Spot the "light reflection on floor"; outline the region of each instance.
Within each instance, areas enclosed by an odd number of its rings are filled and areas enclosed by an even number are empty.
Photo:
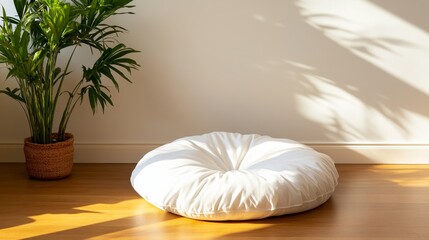
[[[390,177],[385,180],[387,180],[397,184],[403,187],[429,187],[429,176],[426,176],[427,170],[429,169],[429,165],[375,165],[372,169],[373,172],[381,174],[389,174]]]

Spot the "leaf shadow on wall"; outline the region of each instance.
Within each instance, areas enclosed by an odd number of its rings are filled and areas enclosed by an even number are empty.
[[[327,141],[387,141],[379,127],[390,128],[397,132],[392,142],[408,137],[411,133],[412,128],[409,124],[409,113],[425,117],[429,116],[429,110],[421,104],[428,101],[427,93],[397,76],[391,66],[377,65],[379,60],[389,62],[385,57],[395,55],[399,58],[406,58],[410,56],[400,56],[404,49],[411,49],[411,52],[417,52],[425,48],[411,39],[386,36],[375,36],[361,32],[347,29],[343,26],[360,24],[333,14],[315,13],[300,7],[297,12],[303,12],[303,17],[295,16],[301,20],[295,22],[303,30],[298,34],[290,35],[291,42],[300,42],[299,37],[305,48],[304,52],[302,46],[288,49],[283,53],[272,55],[270,59],[265,62],[259,62],[253,65],[266,75],[275,77],[282,76],[287,83],[287,94],[291,95],[290,99],[282,99],[293,102],[295,107],[291,108],[302,118],[300,124],[304,126],[311,126],[309,131],[323,135]],[[381,119],[385,122],[385,126],[374,123],[370,116]],[[344,37],[337,42],[326,36],[334,34]],[[306,112],[305,106],[311,108],[312,113]],[[284,10],[293,6],[283,6]],[[403,68],[411,67],[412,62]],[[359,112],[354,116],[354,110]]]
[[[205,10],[203,18],[201,12],[174,5],[172,13],[178,25],[156,25],[157,20],[147,24],[146,29],[156,29],[149,32],[153,39],[163,39],[150,44],[159,49],[168,49],[168,57],[157,59],[148,59],[147,77],[153,79],[146,91],[151,92],[153,115],[165,120],[163,130],[170,133],[171,138],[219,130],[247,133],[267,134],[276,137],[289,138],[308,143],[354,142],[367,143],[391,143],[404,142],[408,139],[418,142],[424,141],[425,137],[412,127],[414,121],[425,122],[429,112],[421,103],[428,101],[427,90],[418,87],[425,84],[415,78],[429,73],[412,65],[416,62],[413,53],[427,54],[425,45],[410,36],[381,31],[377,32],[375,25],[388,22],[388,28],[398,23],[403,27],[407,27],[404,21],[371,5],[368,1],[353,1],[335,5],[334,9],[341,5],[358,12],[351,3],[360,4],[375,11],[379,11],[384,18],[365,21],[366,15],[350,17],[341,13],[316,8],[329,6],[326,2],[301,0],[264,3],[254,2],[239,7],[240,11],[230,11],[238,7],[235,2],[199,3],[194,8]],[[176,30],[181,26],[192,29],[192,33]],[[409,31],[419,32],[409,27]]]
[[[377,18],[362,22],[368,16],[361,13],[361,19],[316,7],[330,5],[322,1],[296,1],[250,2],[244,5],[237,2],[197,2],[191,10],[181,3],[170,3],[167,16],[159,12],[141,24],[149,38],[145,40],[144,48],[151,49],[152,53],[145,55],[145,87],[142,92],[137,87],[131,95],[146,96],[144,108],[138,106],[138,99],[129,107],[149,116],[146,124],[142,124],[139,117],[129,120],[131,125],[159,142],[164,142],[188,135],[193,135],[213,131],[223,131],[266,134],[275,137],[288,138],[307,143],[403,143],[410,139],[417,142],[424,142],[425,136],[413,127],[414,121],[425,122],[429,112],[421,103],[428,100],[427,91],[409,83],[416,76],[424,76],[427,72],[417,68],[415,74],[401,75],[402,70],[412,71],[412,53],[424,51],[426,45],[407,35],[384,34],[383,30],[375,33],[366,31],[371,22],[377,23]],[[362,4],[374,9],[368,1],[359,1],[331,4],[333,9],[345,4],[353,11],[361,11],[352,4]],[[382,11],[382,15],[393,19],[393,23],[407,21]],[[403,67],[390,64],[390,59],[408,61]],[[175,24],[166,24],[166,19],[175,19]],[[167,10],[161,4],[158,9]],[[362,156],[367,163],[372,161]]]
[[[289,49],[286,53],[275,55],[268,61],[255,64],[256,69],[274,76],[282,75],[289,86],[288,93],[292,93],[290,99],[296,106],[294,113],[302,117],[302,125],[310,126],[309,131],[315,130],[319,134],[323,134],[328,140],[355,139],[366,140],[364,138],[381,139],[385,136],[377,134],[377,125],[372,125],[370,118],[364,125],[354,125],[355,121],[362,121],[366,119],[355,119],[352,111],[346,117],[337,111],[338,102],[345,104],[339,107],[349,106],[351,108],[362,106],[364,111],[360,113],[365,118],[365,110],[369,115],[374,113],[406,138],[412,131],[409,122],[409,113],[425,117],[429,117],[429,111],[425,104],[429,98],[425,91],[408,83],[406,78],[391,71],[390,66],[377,65],[379,59],[389,63],[389,59],[383,59],[383,54],[401,57],[407,59],[407,55],[401,55],[404,49],[427,51],[427,46],[422,45],[406,35],[402,38],[369,35],[344,28],[342,23],[351,21],[342,17],[331,14],[309,12],[298,4],[297,12],[304,14],[295,16],[301,23],[302,35],[290,38],[301,38],[306,47],[303,53],[302,48]],[[341,178],[339,189],[327,203],[316,209],[305,213],[264,220],[256,220],[255,224],[273,223],[273,226],[257,230],[227,235],[217,239],[227,239],[254,236],[266,238],[291,237],[338,237],[342,238],[355,236],[376,237],[381,236],[406,237],[404,229],[425,229],[421,226],[410,226],[404,219],[411,221],[415,217],[411,211],[402,211],[399,219],[401,228],[392,228],[385,232],[380,228],[375,227],[363,232],[358,222],[367,222],[371,211],[379,211],[384,202],[377,202],[366,205],[366,201],[359,201],[365,211],[357,212],[346,198],[352,196],[346,191],[354,191],[366,196],[362,189],[351,188],[341,185]],[[395,189],[395,193],[401,192],[412,193],[418,200],[425,189],[414,186],[403,186],[389,179],[380,180],[379,174],[375,177],[382,182],[386,188],[379,189],[376,195],[389,188]],[[330,110],[324,112],[325,121],[315,118],[313,114],[306,115],[305,111],[299,111],[303,101]],[[359,172],[349,181],[369,181]],[[334,32],[339,36],[347,36],[338,43],[329,36]],[[412,178],[415,174],[425,176],[425,171],[419,170],[405,175]],[[374,0],[380,5],[394,5],[392,1]],[[402,18],[406,21],[411,15],[397,15],[398,20]],[[386,220],[382,217],[373,223],[381,225]],[[397,8],[396,14],[404,12],[407,7]],[[282,9],[294,7],[289,5],[282,5]],[[417,26],[427,30],[429,25]],[[406,200],[414,199],[409,195]],[[417,235],[424,232],[412,232]],[[427,216],[417,214],[422,218]],[[322,218],[314,217],[319,214]],[[368,17],[364,13],[361,17]]]

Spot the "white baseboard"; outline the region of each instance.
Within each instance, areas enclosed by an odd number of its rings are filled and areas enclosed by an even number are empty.
[[[429,144],[307,144],[311,147],[318,151],[329,155],[336,163],[351,164],[429,164]]]
[[[423,144],[346,144],[306,144],[320,152],[324,153],[332,157],[336,163],[355,164],[429,164],[429,145]],[[80,163],[135,163],[139,161],[143,155],[161,145],[157,144],[87,144],[77,143],[75,146],[75,162]],[[0,144],[0,162],[24,162],[24,156],[22,148],[22,144]]]
[[[145,153],[161,145],[151,144],[80,144],[76,143],[74,147],[75,147],[74,161],[77,163],[137,163]],[[0,144],[0,162],[24,162],[25,160],[22,144]]]

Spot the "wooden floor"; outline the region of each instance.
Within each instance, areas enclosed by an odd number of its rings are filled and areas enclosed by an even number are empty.
[[[76,164],[73,174],[70,178],[58,181],[37,181],[27,179],[23,164],[0,164],[0,239],[66,240],[95,239],[142,239],[146,240],[157,239],[214,239],[218,240],[231,239],[389,239],[429,239],[429,165],[337,165],[340,175],[340,182],[332,198],[319,208],[303,213],[261,220],[242,222],[207,222],[188,219],[160,211],[148,204],[135,193],[129,184],[129,177],[134,165],[128,164]]]

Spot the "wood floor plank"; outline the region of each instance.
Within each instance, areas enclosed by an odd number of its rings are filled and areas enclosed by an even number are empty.
[[[35,181],[27,178],[24,165],[16,163],[0,163],[0,239],[64,240],[73,239],[187,239],[213,239],[217,240],[240,239],[342,239],[350,240],[361,239],[429,239],[429,165],[337,165],[340,177],[336,191],[330,200],[320,207],[304,213],[253,221],[237,222],[208,222],[192,220],[160,211],[143,200],[135,193],[130,185],[129,178],[134,164],[76,164],[72,176],[61,181]]]

